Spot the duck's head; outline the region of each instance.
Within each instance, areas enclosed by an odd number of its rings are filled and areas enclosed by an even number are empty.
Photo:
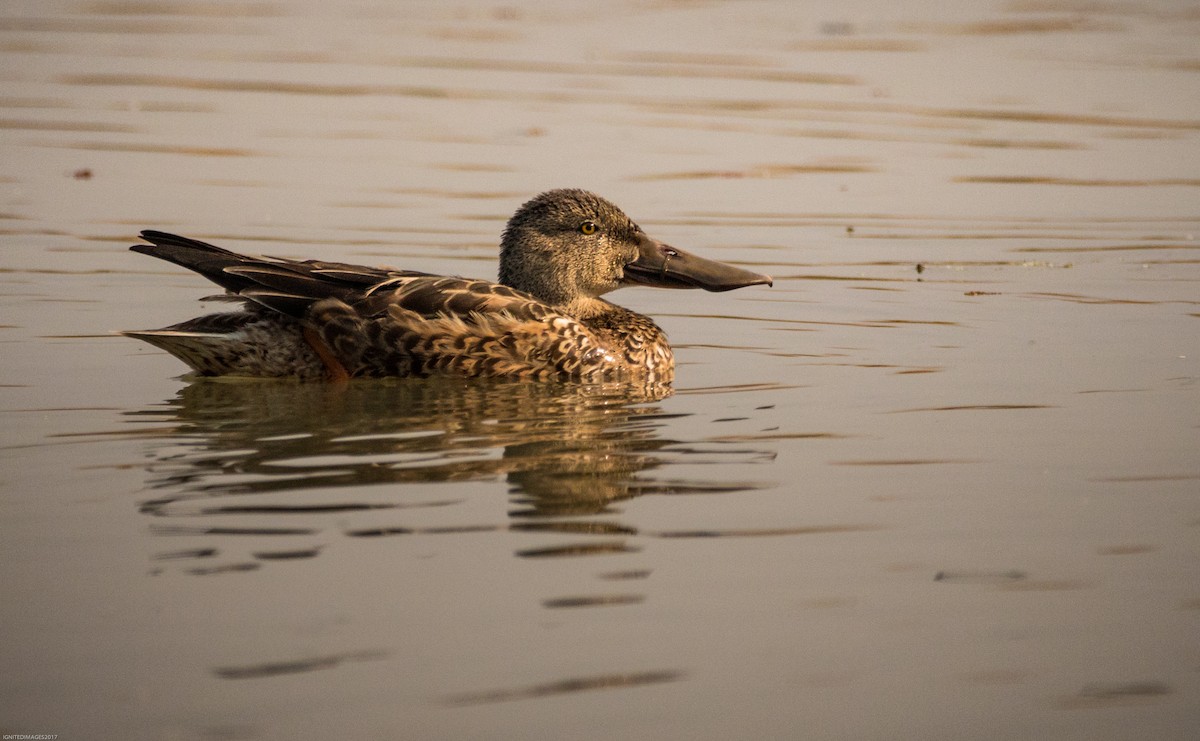
[[[771,277],[699,257],[652,239],[614,204],[588,191],[563,189],[545,192],[522,205],[509,221],[502,238],[499,277],[501,283],[522,290],[551,305],[564,307],[590,300],[622,286],[636,284],[672,288],[703,288],[710,291],[724,291],[757,284],[772,284]]]

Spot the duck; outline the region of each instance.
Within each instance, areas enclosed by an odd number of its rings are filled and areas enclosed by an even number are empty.
[[[498,282],[328,261],[244,255],[205,242],[157,230],[145,230],[131,250],[192,270],[226,290],[224,295],[208,298],[241,303],[240,310],[211,313],[158,329],[126,331],[121,334],[152,344],[185,362],[197,376],[250,376],[343,382],[353,378],[450,376],[534,380],[617,381],[628,378],[670,383],[674,373],[674,355],[665,333],[652,319],[601,297],[618,288],[633,285],[718,292],[773,283],[771,277],[686,252],[650,237],[616,205],[586,189],[559,189],[541,193],[520,206],[504,227],[500,247]]]

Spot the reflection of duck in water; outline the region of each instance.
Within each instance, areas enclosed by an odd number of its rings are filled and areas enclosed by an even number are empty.
[[[201,501],[216,514],[231,515],[223,495],[268,497],[282,512],[302,490],[321,490],[339,501],[348,495],[378,496],[380,484],[414,484],[506,478],[523,506],[552,511],[601,511],[607,502],[659,490],[663,486],[705,486],[704,482],[661,482],[640,476],[660,466],[664,448],[674,443],[660,436],[662,409],[652,402],[670,393],[669,386],[643,388],[634,383],[519,383],[502,379],[402,380],[350,385],[333,393],[321,386],[283,382],[205,380],[187,385],[164,407],[139,413],[138,417],[172,425],[152,470],[151,487],[173,492],[146,509],[156,514],[171,514],[181,503]]]
[[[722,291],[771,282],[769,277],[691,255],[650,238],[614,204],[582,190],[554,190],[523,204],[509,222],[502,238],[499,283],[337,263],[242,256],[202,242],[151,230],[141,233],[151,244],[131,248],[199,272],[245,302],[245,311],[204,316],[162,329],[125,333],[169,351],[203,375],[293,376],[342,380],[348,377],[455,375],[478,377],[564,378],[593,380],[638,377],[669,380],[673,372],[673,355],[664,333],[651,319],[601,299],[601,295],[627,284]]]
[[[764,481],[715,481],[710,467],[676,466],[691,460],[745,463],[773,455],[772,451],[721,450],[663,436],[670,417],[655,400],[671,393],[669,387],[642,388],[638,383],[531,383],[502,379],[382,379],[336,387],[284,380],[202,379],[184,386],[167,403],[128,414],[146,443],[149,497],[139,502],[140,512],[153,519],[150,531],[167,537],[173,545],[155,557],[196,574],[239,572],[273,560],[311,558],[339,537],[446,536],[506,530],[604,536],[564,546],[561,537],[539,544],[536,535],[520,539],[519,557],[569,556],[627,550],[618,537],[638,535],[638,529],[622,522],[617,502],[648,495],[745,491],[767,486]],[[493,501],[504,490],[510,506],[498,510]]]

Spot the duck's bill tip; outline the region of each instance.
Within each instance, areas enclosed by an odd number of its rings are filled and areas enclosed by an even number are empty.
[[[714,260],[710,260],[645,237],[641,243],[639,259],[625,267],[625,279],[627,283],[666,288],[699,288],[713,292],[722,292],[755,285],[774,285],[771,276],[756,273]]]
[[[763,274],[759,274],[734,268],[745,275],[742,277],[731,277],[723,282],[713,284],[696,286],[714,292],[719,292],[737,289],[755,285],[760,285],[773,286],[773,280],[770,276]]]

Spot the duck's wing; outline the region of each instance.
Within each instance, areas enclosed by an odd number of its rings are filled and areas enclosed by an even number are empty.
[[[171,262],[196,272],[225,289],[233,296],[297,318],[302,318],[313,303],[328,298],[353,301],[371,288],[391,278],[427,275],[413,271],[400,271],[333,262],[242,255],[205,242],[160,231],[146,230],[139,235],[151,244],[133,245],[130,250]]]
[[[314,304],[306,319],[353,375],[462,375],[474,377],[599,378],[623,373],[626,365],[584,324],[516,289],[486,281],[416,274],[394,275],[367,290],[356,301],[330,300]]]

